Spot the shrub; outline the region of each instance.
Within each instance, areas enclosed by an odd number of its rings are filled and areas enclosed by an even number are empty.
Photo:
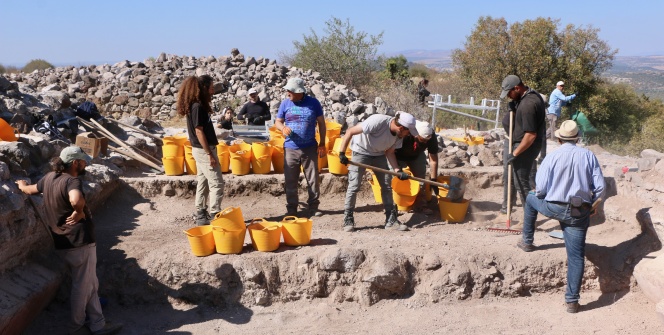
[[[29,73],[34,71],[35,70],[43,70],[55,67],[50,63],[42,59],[34,59],[29,62],[23,67],[22,71],[26,73]]]

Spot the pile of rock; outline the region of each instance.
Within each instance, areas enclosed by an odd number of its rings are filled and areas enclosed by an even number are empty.
[[[504,129],[496,129],[490,131],[473,133],[472,136],[480,137],[484,137],[484,144],[470,145],[465,142],[461,142],[450,139],[449,133],[445,131],[438,133],[438,141],[439,145],[438,162],[439,169],[450,169],[464,166],[468,167],[491,166],[498,166],[502,165],[503,139],[505,135]]]

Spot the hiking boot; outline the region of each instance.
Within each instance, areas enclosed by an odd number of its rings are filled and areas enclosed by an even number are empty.
[[[569,313],[576,313],[578,312],[580,308],[580,304],[577,302],[568,302],[570,303],[566,303],[566,311]]]
[[[109,335],[116,334],[122,329],[123,325],[123,324],[106,321],[106,322],[103,328],[99,330],[92,332],[93,335]]]
[[[318,208],[317,206],[311,206],[313,207],[309,207],[309,217],[321,217],[323,214]]]
[[[531,252],[535,250],[535,246],[531,244],[526,244],[523,240],[519,240],[518,244],[517,242],[517,247],[521,249],[526,252]]]
[[[83,326],[78,329],[78,330],[68,333],[71,335],[91,335],[92,333],[87,326]]]
[[[387,213],[386,214],[385,229],[388,229],[394,227],[398,229],[396,230],[403,231],[407,231],[409,230],[408,226],[398,220],[398,212],[395,208],[393,210]]]
[[[195,217],[195,221],[196,225],[201,226],[210,224],[209,223],[209,216],[206,209],[199,209],[196,213]]]
[[[346,232],[352,232],[355,230],[354,225],[355,225],[354,218],[352,213],[345,213],[343,225],[343,230]]]

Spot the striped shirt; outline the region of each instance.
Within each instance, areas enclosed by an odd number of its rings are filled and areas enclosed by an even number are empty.
[[[562,144],[560,148],[546,156],[537,172],[536,179],[536,195],[550,202],[557,202],[570,203],[572,197],[576,196],[581,198],[584,203],[593,203],[605,191],[605,181],[598,160],[592,152],[584,148],[578,147],[574,144],[568,142]]]

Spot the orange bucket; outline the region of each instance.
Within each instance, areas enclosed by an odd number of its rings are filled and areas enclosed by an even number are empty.
[[[450,176],[438,176],[436,180],[437,180],[438,183],[440,183],[448,185],[450,184]],[[448,193],[448,189],[443,187],[439,187],[439,197],[447,197]]]
[[[196,256],[206,256],[210,255],[215,252],[215,243],[214,238],[212,234],[212,226],[208,225],[196,227],[183,231],[187,236],[192,252]]]
[[[326,138],[325,143],[327,151],[334,150],[334,145],[337,138],[339,138],[339,136],[331,137],[328,135],[326,135]]]
[[[311,239],[312,227],[313,222],[309,219],[305,218],[298,218],[294,216],[286,216],[281,220],[283,237],[285,245],[296,246],[308,245]]]
[[[344,175],[348,174],[348,168],[347,166],[340,163],[340,161],[338,152],[334,151],[329,151],[327,155],[328,164],[328,168],[329,172],[335,174],[340,175]]]
[[[4,119],[0,118],[0,140],[5,141],[11,142],[16,141],[18,140],[19,134],[18,130],[10,126]]]
[[[464,199],[460,202],[453,202],[449,199],[440,195],[438,197],[438,202],[441,220],[446,220],[450,222],[463,222],[465,218],[469,205],[470,200]]]
[[[227,207],[218,213],[213,219],[210,224],[214,226],[217,219],[224,218],[222,219],[227,219],[234,223],[234,228],[241,228],[246,226],[244,220],[242,212],[240,207]]]
[[[276,128],[276,126],[273,126],[268,129],[269,130],[269,134],[270,140],[276,140],[280,139],[283,144],[284,139],[285,140],[283,136],[283,133]]]
[[[341,137],[337,137],[334,142],[333,148],[332,150],[338,153],[341,145],[342,139]],[[346,156],[350,158],[350,157],[352,154],[352,152],[350,148],[350,144],[349,144],[346,150]]]
[[[217,154],[219,161],[222,173],[226,173],[230,171],[230,153],[228,147],[225,143],[221,142],[223,143],[218,144],[217,147]]]
[[[326,128],[326,137],[335,138],[339,137],[341,132],[342,126],[342,125],[334,121],[330,120],[326,120],[325,122]]]
[[[192,146],[191,146],[189,141],[187,141],[184,145],[184,153],[185,161],[184,161],[187,174],[192,175],[196,175],[197,173],[196,161],[194,159],[192,152]]]
[[[371,173],[372,177],[373,178],[369,180],[370,185],[371,185],[373,193],[376,203],[380,204],[383,203],[382,198],[381,188],[379,184],[375,174]]]
[[[242,150],[234,151],[229,147],[230,153],[230,165],[232,174],[237,175],[247,175],[250,171],[250,166],[251,152]]]
[[[399,208],[397,209],[404,211],[408,211],[415,201],[420,189],[420,185],[417,181],[410,179],[405,180],[401,180],[397,178],[392,178],[392,185],[394,202]]]
[[[272,152],[271,158],[273,169],[275,173],[284,173],[284,152],[283,141],[275,140],[270,140],[269,142],[273,149]]]
[[[251,144],[252,151],[251,162],[253,173],[258,174],[267,174],[270,172],[271,168],[272,151],[273,151],[272,147],[269,143],[261,142],[256,142]]]
[[[178,145],[174,142],[171,144],[164,144],[162,147],[162,156],[165,157],[175,157],[184,156],[184,147],[182,147]]]
[[[253,247],[258,251],[262,251],[267,252],[277,250],[279,247],[282,230],[282,224],[275,222],[269,222],[264,219],[259,218],[257,219],[253,219],[251,224],[247,228],[249,232]]]
[[[162,162],[164,167],[165,174],[169,176],[176,176],[184,174],[184,157],[180,156],[178,157],[166,157],[162,158]]]

